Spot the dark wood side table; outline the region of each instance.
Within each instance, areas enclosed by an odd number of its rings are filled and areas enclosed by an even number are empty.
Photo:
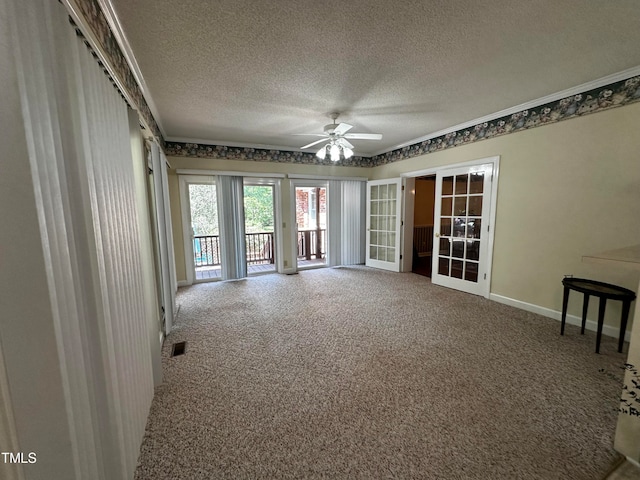
[[[564,287],[562,317],[561,324],[561,335],[564,335],[566,316],[570,289],[583,293],[583,302],[581,334],[584,334],[589,300],[591,295],[599,297],[599,307],[597,333],[596,348],[596,353],[599,353],[606,303],[607,300],[619,300],[623,303],[618,348],[618,352],[622,352],[624,340],[631,302],[636,299],[636,294],[631,290],[611,284],[606,283],[593,280],[570,277],[565,277],[562,281]]]

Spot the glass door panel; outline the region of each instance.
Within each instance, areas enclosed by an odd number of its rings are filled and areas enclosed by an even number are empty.
[[[399,272],[400,264],[400,206],[401,180],[397,179],[385,180],[368,182],[367,193],[367,252],[366,265]]]
[[[323,186],[296,186],[295,191],[295,202],[297,235],[297,268],[310,268],[326,265],[327,239],[327,188]]]
[[[245,242],[246,248],[247,269],[248,275],[272,272],[276,272],[275,247],[274,186],[270,185],[250,184],[245,181],[244,191]]]
[[[189,217],[191,228],[193,263],[195,271],[195,281],[202,281],[217,280],[221,278],[221,261],[216,186],[214,182],[204,183],[187,182],[189,209]]]
[[[434,244],[432,282],[476,294],[481,294],[484,289],[486,267],[487,229],[482,227],[488,225],[490,190],[492,164],[478,166],[464,167],[438,172],[436,179],[436,203],[434,223],[437,240]]]

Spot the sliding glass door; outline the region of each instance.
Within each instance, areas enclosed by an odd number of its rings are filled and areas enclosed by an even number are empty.
[[[185,175],[180,177],[180,186],[184,232],[184,249],[186,273],[188,283],[217,280],[221,279],[222,261],[218,212],[217,185],[213,176],[195,175]]]
[[[297,231],[296,236],[297,253],[296,258],[298,269],[322,266],[326,265],[327,247],[327,187],[322,185],[315,186],[296,186],[294,199]]]
[[[257,181],[252,179],[249,181],[245,180],[244,187],[244,206],[247,270],[249,275],[276,272],[276,250],[274,197],[274,184],[253,183]]]

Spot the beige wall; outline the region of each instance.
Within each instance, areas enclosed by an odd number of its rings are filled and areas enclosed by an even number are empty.
[[[640,243],[640,103],[623,107],[407,160],[372,169],[371,176],[376,179],[396,177],[402,173],[499,155],[501,158],[491,293],[559,311],[562,303],[561,279],[567,274],[611,282],[635,290],[637,286],[637,273],[616,270],[610,267],[586,264],[581,261],[582,255]],[[620,302],[608,302],[606,323],[619,326]],[[570,313],[581,316],[581,295],[574,292],[570,299]],[[597,319],[597,303],[592,299],[589,318]]]
[[[175,170],[182,169],[209,169],[213,170],[254,173],[269,173],[311,175],[329,177],[333,176],[352,177],[368,177],[371,172],[370,168],[327,166],[297,165],[282,163],[242,161],[235,160],[176,157],[169,157],[168,160],[172,168],[169,175],[169,191],[171,203],[171,209],[176,266],[176,274],[178,281],[186,281],[183,233],[178,177]],[[291,221],[292,216],[289,179],[282,179],[281,189],[282,221],[285,225],[282,241],[284,255],[284,259],[287,263],[285,268],[291,268],[295,261],[295,254],[291,241],[292,228]]]

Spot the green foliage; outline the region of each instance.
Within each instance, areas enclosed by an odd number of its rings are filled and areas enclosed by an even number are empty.
[[[189,196],[191,211],[192,226],[195,236],[214,235],[219,235],[216,189],[216,185],[204,184],[189,184]],[[274,219],[273,190],[271,186],[244,186],[245,229],[247,233],[274,232]]]
[[[270,186],[244,186],[245,229],[247,233],[268,232],[273,232],[274,228],[274,221],[273,188]]]
[[[189,197],[193,232],[195,236],[210,235],[219,235],[216,189],[216,185],[206,184],[189,184]]]

